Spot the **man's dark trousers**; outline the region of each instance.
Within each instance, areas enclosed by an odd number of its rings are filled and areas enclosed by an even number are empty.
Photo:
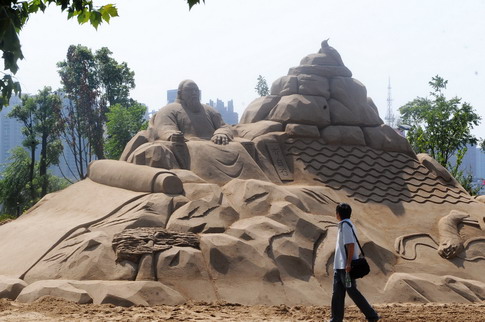
[[[357,289],[355,279],[352,279],[351,287],[346,289],[345,284],[345,269],[338,269],[334,271],[333,292],[331,306],[332,317],[330,321],[333,322],[342,322],[344,315],[345,301],[345,297],[346,291],[350,297],[365,316],[369,320],[373,321],[378,319],[378,315],[365,298]]]

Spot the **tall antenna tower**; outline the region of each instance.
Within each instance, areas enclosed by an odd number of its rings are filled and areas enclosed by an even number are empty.
[[[393,100],[391,94],[391,87],[390,78],[389,76],[388,84],[388,88],[387,107],[387,113],[385,118],[387,125],[391,127],[392,128],[394,128],[395,124],[395,116],[393,112],[392,106],[392,102]]]

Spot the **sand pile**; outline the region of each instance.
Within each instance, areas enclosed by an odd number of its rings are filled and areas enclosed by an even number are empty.
[[[485,300],[485,279],[483,272],[485,257],[485,204],[469,195],[447,171],[427,155],[415,155],[407,141],[383,123],[363,84],[354,79],[335,49],[323,42],[319,52],[304,57],[299,65],[274,82],[269,96],[257,99],[248,106],[239,125],[234,126],[235,140],[226,146],[217,146],[211,142],[192,140],[185,142],[152,141],[140,134],[129,145],[136,157],[127,157],[132,163],[110,160],[97,161],[91,166],[89,178],[45,198],[17,220],[0,226],[0,274],[9,277],[0,277],[0,296],[30,303],[46,295],[61,297],[79,303],[156,306],[163,304],[178,305],[188,301],[223,302],[251,305],[326,305],[331,297],[332,266],[336,232],[335,205],[342,201],[353,206],[353,219],[371,266],[371,274],[359,283],[368,300],[377,303],[408,302],[479,302]],[[164,169],[148,168],[147,164],[164,165]]]

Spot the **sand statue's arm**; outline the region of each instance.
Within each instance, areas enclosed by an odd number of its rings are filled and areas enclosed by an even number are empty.
[[[232,130],[230,126],[224,123],[220,114],[210,107],[206,109],[206,110],[215,129],[213,137],[211,139],[214,143],[219,144],[226,144],[234,139],[234,135]]]
[[[155,140],[165,140],[169,141],[172,135],[176,133],[182,133],[178,125],[177,117],[175,112],[168,108],[166,109],[164,108],[159,111],[150,119],[149,126],[150,136]]]

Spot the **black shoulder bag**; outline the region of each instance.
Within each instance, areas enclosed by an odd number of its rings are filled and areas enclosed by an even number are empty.
[[[343,223],[347,223],[350,227],[359,247],[362,255],[363,256],[357,259],[353,260],[352,259],[351,266],[350,276],[352,279],[356,279],[361,278],[369,274],[370,270],[370,268],[367,261],[363,250],[358,239],[357,238],[352,226],[349,222],[343,221]],[[347,254],[347,248],[345,248],[346,252]]]

